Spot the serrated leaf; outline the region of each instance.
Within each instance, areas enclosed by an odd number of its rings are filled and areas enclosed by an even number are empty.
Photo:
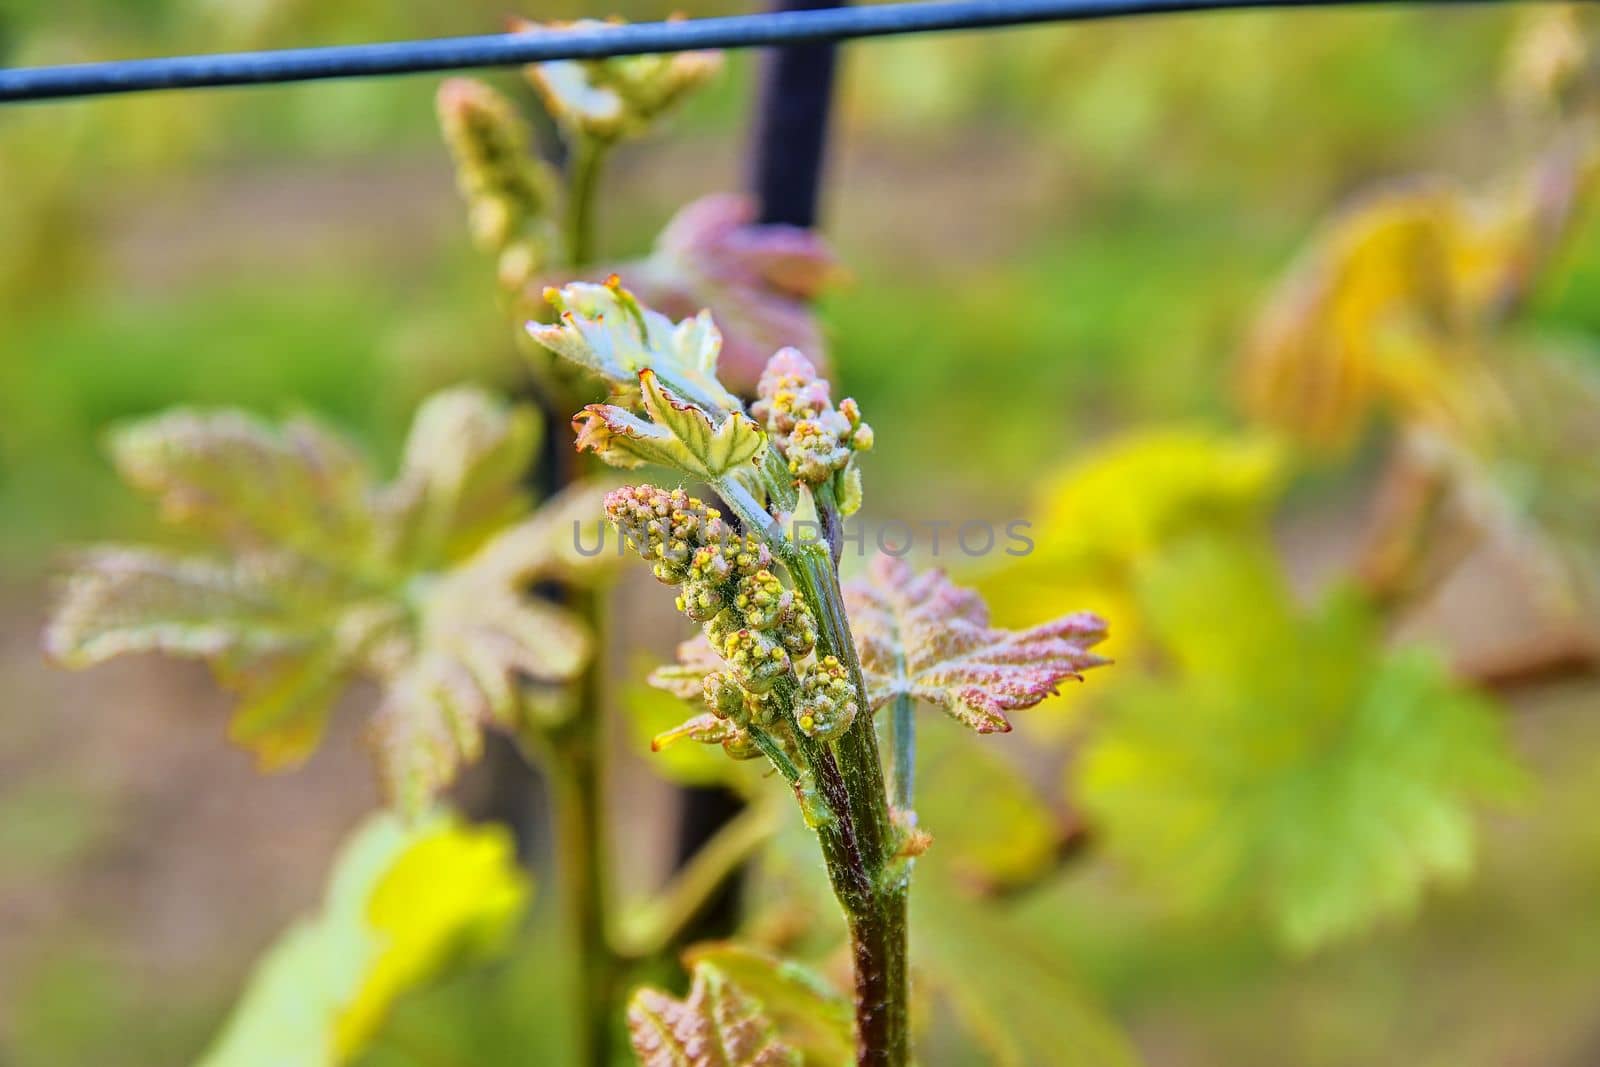
[[[642,371],[652,371],[664,387],[709,413],[742,413],[742,405],[718,380],[717,367],[723,339],[707,311],[675,324],[657,312],[641,305],[631,292],[614,282],[606,285],[572,283],[546,294],[559,316],[555,325],[531,322],[526,326],[533,340],[626,393],[636,388]]]
[[[222,685],[240,696],[230,735],[256,753],[264,770],[293,765],[316,748],[332,704],[344,683],[350,664],[397,627],[398,617],[366,599],[363,588],[343,585],[337,575],[302,559],[275,553],[253,554],[228,563],[146,549],[107,547],[84,553],[66,584],[44,638],[45,651],[67,666],[86,667],[123,654],[157,652],[208,660]]]
[[[608,482],[585,481],[568,486],[541,504],[536,513],[496,534],[476,555],[472,567],[482,580],[517,587],[537,579],[588,585],[611,572],[623,557],[623,547],[608,535],[610,528],[604,516],[603,499],[616,485]]]
[[[476,549],[488,536],[529,509],[522,478],[537,449],[541,425],[532,409],[509,407],[479,389],[460,386],[433,395],[419,408],[407,440],[401,468],[392,491],[402,512],[396,520],[405,535],[407,555],[429,562],[458,558]]]
[[[247,658],[296,649],[320,633],[333,615],[333,606],[323,595],[325,574],[309,571],[289,556],[264,556],[247,568],[141,548],[103,547],[83,552],[63,589],[60,603],[45,633],[45,651],[69,666],[88,666],[122,654],[158,651],[201,658],[228,654]]]
[[[388,798],[403,810],[416,811],[453,778],[461,765],[473,762],[481,755],[483,726],[491,723],[514,729],[520,704],[519,678],[556,682],[576,676],[588,658],[591,640],[582,623],[563,609],[516,595],[509,586],[482,581],[473,568],[442,578],[424,599],[418,651],[388,682],[373,725],[381,776]]]
[[[324,560],[363,562],[374,546],[376,528],[370,500],[371,472],[357,451],[320,423],[303,416],[290,419],[280,428],[244,413],[179,410],[122,427],[110,437],[110,448],[119,471],[129,484],[157,498],[168,521],[243,545],[271,546],[293,554]]]
[[[990,628],[987,608],[977,593],[954,585],[938,569],[916,574],[906,562],[882,554],[871,562],[866,580],[849,583],[845,589],[846,603],[867,684],[869,705],[875,710],[902,695],[933,704],[980,733],[1009,731],[1010,725],[1004,713],[1033,706],[1052,693],[1061,682],[1107,661],[1087,650],[1105,637],[1104,622],[1091,613],[1075,613],[1021,632]]]
[[[392,1005],[404,993],[495,955],[524,912],[531,888],[516,864],[510,836],[500,827],[466,827],[440,816],[407,825],[392,815],[376,815],[355,832],[339,855],[321,912],[293,926],[261,960],[227,1023],[200,1067],[335,1067],[356,1057],[382,1025]]]
[[[772,1020],[782,1040],[799,1054],[806,1067],[834,1067],[851,1062],[854,1056],[854,1016],[851,1004],[819,975],[798,963],[778,958],[760,950],[731,942],[713,942],[693,946],[684,952],[684,964],[694,970],[703,964],[713,967],[762,1005],[763,1013]]]
[[[210,536],[209,553],[181,556],[134,547],[87,552],[68,581],[44,640],[48,652],[70,666],[85,666],[126,653],[157,651],[205,660],[240,701],[230,734],[270,769],[293,765],[314,751],[333,703],[352,678],[368,677],[387,688],[379,731],[386,780],[412,811],[480,749],[485,724],[512,722],[518,676],[556,684],[576,676],[588,654],[588,635],[567,611],[523,593],[537,579],[591,580],[611,561],[591,562],[578,553],[574,531],[560,529],[583,512],[598,530],[599,498],[581,489],[562,496],[550,513],[535,516],[490,539],[489,534],[526,509],[520,477],[535,440],[532,418],[475,389],[452,389],[433,398],[419,411],[397,479],[377,485],[350,446],[303,419],[277,428],[241,414],[178,413],[127,428],[117,438],[118,461],[136,485],[158,495],[172,519]]]
[[[1298,614],[1268,554],[1199,543],[1153,570],[1142,593],[1175,671],[1167,681],[1146,680],[1118,691],[1082,759],[1077,791],[1110,850],[1179,905],[1202,913],[1252,906],[1295,948],[1308,949],[1414,907],[1429,881],[1463,877],[1472,856],[1471,802],[1503,795],[1517,780],[1493,710],[1483,698],[1455,686],[1437,660],[1421,649],[1386,650],[1373,612],[1352,597],[1335,597],[1316,615]]]
[[[757,461],[766,445],[766,436],[752,420],[740,412],[727,413],[716,423],[708,412],[665,389],[650,369],[639,372],[640,404],[648,419],[613,404],[590,404],[574,421],[577,448],[594,452],[611,465],[630,469],[647,463],[670,467],[699,480],[712,481]]]
[[[760,1004],[737,987],[720,969],[706,962],[695,966],[690,994],[681,1001],[648,986],[635,992],[627,1009],[627,1021],[633,1048],[643,1067],[801,1067],[801,1054],[778,1038],[776,1026],[763,1012]]]

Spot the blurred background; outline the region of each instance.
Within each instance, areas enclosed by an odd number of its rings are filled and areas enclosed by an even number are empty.
[[[66,675],[38,652],[53,571],[70,545],[158,533],[152,510],[118,483],[101,446],[110,425],[175,405],[235,405],[273,416],[310,408],[350,432],[389,470],[419,398],[461,380],[515,389],[524,382],[484,259],[472,250],[433,112],[434,77],[14,106],[0,113],[0,1063],[22,1067],[180,1064],[206,1045],[262,946],[319,898],[332,851],[377,795],[360,743],[361,715],[346,709],[326,747],[299,773],[263,779],[225,739],[227,704],[200,667],[147,659]],[[937,483],[942,515],[1036,516],[1043,477],[1133,426],[1231,426],[1236,367],[1259,312],[1299,251],[1355,193],[1392,176],[1443,173],[1472,187],[1498,177],[1514,135],[1501,83],[1514,12],[1483,7],[1188,16],[853,45],[844,51],[822,224],[852,276],[821,305],[842,392],[858,397],[878,435],[867,469],[869,517],[930,516],[921,494]],[[1532,785],[1484,821],[1475,874],[1461,885],[1427,895],[1417,915],[1306,953],[1287,952],[1254,925],[1196,920],[1155,905],[1112,858],[1091,850],[1045,883],[1005,897],[1012,916],[1154,1065],[1383,1064],[1587,1067],[1600,1055],[1600,689],[1565,676],[1518,685],[1503,700],[1504,729]],[[3,0],[0,51],[7,65],[490,32],[507,12],[486,0]],[[678,206],[702,194],[742,187],[757,61],[743,54],[660,135],[623,151],[611,169],[600,239],[614,256],[642,253]],[[1273,538],[1297,591],[1351,566],[1384,450],[1359,442],[1342,461],[1302,467],[1273,516]],[[1504,647],[1505,621],[1531,610],[1503,566],[1489,558],[1455,574],[1447,596],[1406,623],[1457,664]],[[1581,223],[1521,321],[1577,338],[1600,331],[1600,235]],[[469,1062],[520,1064],[518,1038],[549,1021],[560,965],[518,960]],[[646,747],[624,730],[618,803],[628,839],[654,840]],[[524,16],[721,14],[738,4],[616,2],[603,10],[561,0]],[[374,1052],[382,1063],[464,1063],[419,1041]],[[637,889],[657,878],[662,850],[641,847],[620,874]],[[629,644],[627,685],[670,640]],[[483,995],[471,985],[436,992],[433,1012]],[[513,74],[490,76],[501,89],[532,102]],[[991,742],[1016,756],[1030,743],[1021,733]]]

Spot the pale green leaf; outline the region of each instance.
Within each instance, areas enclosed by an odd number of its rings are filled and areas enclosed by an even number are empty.
[[[409,825],[390,815],[375,815],[350,838],[337,862],[322,910],[292,927],[258,964],[242,998],[200,1067],[334,1067],[348,1062],[369,1043],[399,995],[496,954],[525,910],[531,887],[516,865],[510,835],[498,827],[468,828],[446,817],[433,817]]]
[[[639,373],[640,405],[648,418],[643,418],[621,407],[609,404],[589,405],[576,421],[578,449],[594,451],[612,465],[631,469],[648,463],[669,467],[699,480],[712,481],[760,462],[767,438],[752,420],[739,412],[727,413],[717,423],[704,409],[686,402],[662,386],[654,373],[648,370]]]
[[[452,779],[461,765],[473,762],[481,755],[483,726],[490,723],[514,729],[520,704],[519,679],[553,682],[574,678],[588,658],[591,639],[582,624],[566,610],[518,595],[502,583],[484,582],[471,566],[438,580],[423,599],[418,650],[389,679],[373,726],[379,763],[387,797],[404,811],[416,811]]]
[[[82,553],[66,583],[45,636],[45,649],[58,660],[73,667],[89,666],[123,654],[159,651],[182,656],[251,658],[300,648],[323,632],[334,615],[334,606],[323,594],[328,576],[281,555],[255,557],[253,566],[243,567],[140,548],[107,546]]]
[[[1081,799],[1112,853],[1181,907],[1206,914],[1244,906],[1260,912],[1290,946],[1305,949],[1364,928],[1382,916],[1412,911],[1430,881],[1463,877],[1470,865],[1473,847],[1472,801],[1502,796],[1517,780],[1493,709],[1484,698],[1453,685],[1441,663],[1422,649],[1387,650],[1372,611],[1352,596],[1337,596],[1311,616],[1297,612],[1268,553],[1199,542],[1152,571],[1143,591],[1144,605],[1174,666],[1168,680],[1144,680],[1118,691],[1082,759],[1078,782]]]
[[[296,764],[316,749],[332,706],[351,679],[365,676],[386,689],[379,731],[386,779],[408,808],[416,809],[481,749],[485,724],[512,725],[519,709],[518,679],[558,684],[577,676],[589,654],[589,635],[571,613],[526,591],[538,580],[593,582],[611,562],[583,555],[572,522],[590,523],[592,545],[601,517],[599,494],[576,488],[554,502],[554,508],[493,535],[527,508],[521,480],[537,436],[532,416],[475,389],[450,389],[420,409],[396,480],[378,485],[352,448],[308,420],[291,420],[280,429],[239,413],[178,413],[128,427],[116,439],[117,460],[132,483],[160,498],[170,518],[210,538],[207,551],[186,557],[133,547],[88,552],[68,580],[44,639],[48,652],[69,666],[87,666],[121,654],[156,651],[204,660],[240,699],[230,735],[270,769]]]
[[[707,311],[675,324],[664,316],[640,304],[629,291],[617,284],[601,285],[574,283],[546,294],[559,314],[556,324],[528,323],[529,334],[540,344],[626,393],[635,389],[641,372],[651,370],[665,388],[710,413],[728,414],[742,412],[742,405],[717,379],[717,365],[722,343],[720,334]]]
[[[401,469],[390,494],[397,498],[397,523],[406,542],[407,556],[425,565],[436,565],[440,560],[457,558],[477,548],[485,538],[522,514],[529,507],[523,478],[537,448],[541,425],[532,408],[514,407],[480,389],[460,386],[433,395],[419,408],[406,443]]]
[[[627,1021],[632,1045],[642,1067],[800,1067],[802,1060],[799,1052],[781,1040],[771,1019],[764,1014],[761,1004],[736,986],[717,966],[703,962],[694,968],[692,988],[682,1001],[649,986],[636,991],[628,1004]]]
[[[614,483],[587,481],[570,485],[543,503],[535,514],[499,532],[480,550],[471,568],[485,579],[518,586],[536,578],[587,585],[609,574],[623,558],[623,547],[610,533],[602,502]]]
[[[341,586],[338,576],[305,561],[281,554],[253,554],[225,563],[136,548],[106,547],[85,553],[67,583],[45,634],[45,650],[65,665],[83,667],[129,653],[158,652],[210,661],[222,685],[239,694],[240,702],[230,732],[235,741],[257,753],[264,770],[296,764],[316,748],[332,704],[362,655],[402,623],[395,613],[362,598],[362,590]]]
[[[376,534],[370,470],[357,452],[334,433],[306,416],[290,419],[280,428],[243,413],[180,410],[126,426],[112,435],[110,447],[119,470],[131,485],[158,498],[168,521],[213,533],[233,543],[272,548],[315,559],[364,566],[374,547]]]

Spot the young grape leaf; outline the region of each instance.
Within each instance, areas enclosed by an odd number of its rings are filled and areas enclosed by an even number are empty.
[[[649,463],[670,467],[702,481],[712,481],[744,466],[759,462],[767,437],[751,419],[739,412],[726,413],[715,425],[710,414],[698,406],[686,402],[663,387],[653,372],[647,369],[639,373],[640,405],[648,420],[612,404],[589,404],[573,422],[579,451],[593,451],[611,465],[630,469]]]
[[[370,498],[372,472],[359,454],[335,433],[305,415],[291,418],[280,428],[244,413],[179,410],[129,425],[110,436],[111,454],[121,476],[132,486],[156,498],[167,522],[249,547],[272,547],[304,558],[353,564],[366,563],[377,553],[378,528]]]
[[[513,843],[503,827],[466,827],[440,815],[409,824],[381,813],[359,828],[340,853],[321,912],[293,926],[261,960],[226,1025],[201,1063],[201,1067],[332,1067],[349,1062],[370,1043],[400,995],[497,954],[525,910],[532,889],[515,860]]]
[[[1152,569],[1142,588],[1142,602],[1174,667],[1172,678],[1140,680],[1117,691],[1078,768],[1077,793],[1111,851],[1182,907],[1213,912],[1240,905],[1258,909],[1292,948],[1309,949],[1415,905],[1428,881],[1465,876],[1473,854],[1472,801],[1503,796],[1517,780],[1493,710],[1482,697],[1454,686],[1440,662],[1420,648],[1386,649],[1378,620],[1363,602],[1339,595],[1308,618],[1296,611],[1270,554],[1199,541]]]
[[[871,562],[866,580],[847,584],[845,596],[873,711],[903,694],[938,706],[979,733],[1010,731],[1005,712],[1031,707],[1055,691],[1060,682],[1107,661],[1087,650],[1105,637],[1104,621],[1090,613],[1075,613],[1021,632],[989,628],[987,609],[978,593],[953,585],[939,569],[916,574],[906,562],[882,554]]]
[[[709,415],[742,413],[742,405],[718,380],[717,369],[722,343],[721,334],[706,311],[675,324],[658,312],[643,305],[614,278],[605,285],[575,283],[547,291],[547,298],[559,314],[556,324],[529,322],[526,329],[533,339],[556,354],[611,384],[616,391],[628,396],[638,386],[641,372],[650,370],[666,390],[700,407]]]
[[[730,942],[711,942],[693,946],[684,952],[684,964],[692,970],[704,964],[713,967],[762,1006],[763,1011],[773,1022],[783,1041],[798,1053],[806,1067],[834,1067],[851,1062],[854,1055],[854,1016],[851,1004],[815,972],[793,961],[783,960],[754,948]]]
[[[528,511],[529,499],[522,479],[531,456],[536,452],[542,425],[531,408],[498,405],[476,390],[451,388],[429,398],[419,407],[407,439],[399,475],[387,492],[388,506],[398,512],[391,521],[407,538],[402,559],[428,566],[439,560],[456,560],[476,550],[486,539]]]
[[[159,496],[170,519],[209,537],[211,552],[186,556],[139,548],[105,548],[86,553],[69,579],[44,640],[47,650],[66,665],[83,667],[126,653],[157,651],[204,660],[241,700],[230,733],[269,769],[295,764],[315,750],[334,700],[352,677],[369,676],[389,690],[378,722],[384,778],[412,811],[480,749],[483,724],[511,721],[517,675],[558,683],[577,675],[588,654],[588,634],[565,610],[522,594],[523,586],[538,579],[592,576],[596,564],[564,544],[558,527],[585,505],[598,520],[599,498],[581,489],[562,496],[548,516],[535,515],[493,538],[490,533],[527,508],[520,477],[536,440],[532,415],[509,408],[476,389],[456,389],[431,398],[419,411],[398,478],[380,486],[350,446],[303,419],[275,428],[245,415],[181,413],[150,419],[116,435],[116,456],[130,482]]]
[[[643,1067],[799,1067],[803,1062],[799,1052],[778,1038],[776,1025],[764,1014],[761,1005],[740,989],[715,965],[703,962],[695,966],[690,994],[683,1001],[647,986],[636,991],[627,1008],[627,1022],[634,1050]]]
[[[403,810],[416,810],[454,778],[460,764],[474,762],[482,753],[482,726],[491,723],[513,730],[521,705],[518,678],[565,679],[577,676],[590,652],[590,637],[581,622],[564,609],[519,595],[511,586],[483,580],[472,566],[439,578],[422,603],[418,649],[388,681],[372,727],[384,790]]]

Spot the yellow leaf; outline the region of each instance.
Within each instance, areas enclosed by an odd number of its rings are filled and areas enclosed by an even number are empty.
[[[469,827],[441,814],[409,824],[386,812],[372,817],[351,836],[338,858],[321,912],[294,925],[261,959],[222,1033],[201,1061],[201,1067],[337,1067],[356,1056],[374,1036],[398,997],[497,953],[524,912],[532,887],[516,864],[511,839],[502,827]]]
[[[1268,302],[1241,365],[1240,392],[1244,408],[1253,417],[1310,446],[1331,450],[1347,448],[1378,409],[1388,409],[1400,420],[1448,424],[1474,421],[1481,338],[1519,264],[1526,236],[1515,200],[1478,205],[1449,183],[1415,182],[1373,193],[1339,216],[1313,244]]]

